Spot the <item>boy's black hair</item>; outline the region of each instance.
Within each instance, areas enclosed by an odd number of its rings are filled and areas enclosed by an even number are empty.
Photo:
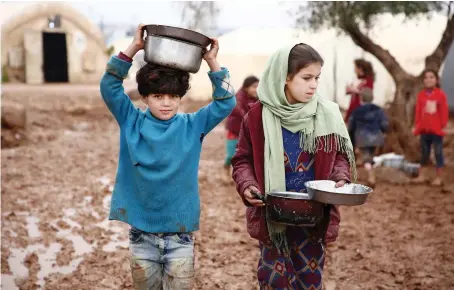
[[[190,87],[189,82],[190,77],[188,72],[183,71],[161,66],[153,64],[146,64],[140,68],[136,75],[136,79],[138,86],[138,91],[141,96],[146,97],[151,94],[164,94],[177,95],[181,98],[186,94]]]

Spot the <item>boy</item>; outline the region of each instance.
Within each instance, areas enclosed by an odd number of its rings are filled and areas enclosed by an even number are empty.
[[[177,114],[181,99],[189,88],[189,73],[169,68],[148,64],[139,70],[136,77],[139,92],[148,108],[144,113],[133,106],[122,85],[122,80],[126,77],[134,55],[144,47],[143,32],[144,25],[140,24],[137,30],[132,44],[123,52],[111,58],[107,65],[107,70],[101,81],[101,94],[106,104],[120,126],[120,143],[119,162],[115,187],[113,193],[109,219],[122,221],[131,225],[130,234],[131,268],[134,286],[138,289],[192,289],[192,280],[194,276],[194,244],[192,232],[199,230],[200,204],[198,189],[198,167],[203,138],[232,111],[236,104],[233,90],[229,83],[229,74],[227,69],[220,67],[216,59],[219,48],[217,40],[213,39],[210,49],[203,57],[211,70],[208,74],[214,89],[212,103],[193,114]]]
[[[371,187],[375,187],[375,175],[373,169],[373,159],[376,148],[384,145],[384,133],[388,128],[388,120],[382,108],[372,103],[373,99],[373,91],[369,88],[365,88],[360,91],[361,105],[354,110],[349,120],[349,130],[354,137],[356,146],[360,148],[364,162],[364,166],[368,173],[368,183]]]

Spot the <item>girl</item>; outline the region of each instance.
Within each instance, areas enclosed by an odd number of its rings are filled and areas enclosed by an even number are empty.
[[[258,89],[258,97],[260,101],[254,104],[242,122],[237,150],[232,160],[233,170],[233,177],[242,200],[248,207],[246,213],[248,231],[251,237],[259,240],[261,255],[258,266],[258,281],[261,289],[321,289],[322,273],[324,262],[324,244],[335,241],[337,236],[340,219],[337,207],[310,201],[302,202],[301,206],[312,210],[316,209],[321,220],[316,226],[311,228],[287,226],[271,222],[268,218],[263,202],[252,193],[257,192],[265,195],[272,190],[299,192],[305,190],[304,182],[316,179],[330,179],[337,182],[336,187],[343,186],[350,178],[350,169],[355,169],[353,149],[348,133],[337,104],[315,95],[323,61],[318,52],[305,43],[282,48],[272,55],[263,74]]]
[[[372,64],[370,62],[363,59],[354,59],[355,69],[355,73],[357,77],[360,81],[357,85],[349,85],[346,89],[346,93],[351,95],[351,99],[349,107],[346,113],[345,120],[347,123],[352,113],[360,104],[360,97],[359,92],[364,88],[369,88],[373,90],[375,75]]]
[[[423,75],[424,89],[418,94],[417,99],[415,115],[415,124],[413,134],[420,135],[421,153],[421,163],[422,167],[419,175],[414,181],[421,183],[426,181],[427,174],[426,167],[430,157],[431,146],[434,145],[436,164],[436,176],[431,185],[438,186],[443,185],[442,174],[442,168],[444,167],[443,146],[443,137],[445,134],[443,130],[447,126],[449,112],[446,95],[439,87],[439,78],[436,71],[429,69],[424,71]]]
[[[242,120],[245,115],[249,110],[249,105],[257,101],[257,89],[259,81],[258,77],[252,76],[248,76],[243,82],[242,86],[236,95],[237,100],[237,104],[235,108],[232,112],[228,117],[226,123],[227,134],[226,149],[226,156],[224,164],[225,169],[229,171],[231,164],[231,160],[235,152],[238,141],[239,134]]]

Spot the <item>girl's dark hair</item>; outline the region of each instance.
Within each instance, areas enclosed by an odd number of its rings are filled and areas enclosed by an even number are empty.
[[[292,77],[296,74],[302,69],[313,63],[320,63],[323,67],[324,62],[322,57],[320,55],[315,49],[310,46],[306,44],[297,44],[290,52],[288,62],[288,75]]]
[[[145,97],[151,94],[164,94],[177,95],[182,97],[186,94],[190,87],[189,82],[189,73],[184,71],[174,69],[152,64],[146,64],[140,68],[136,75],[136,79],[138,86],[138,91],[141,96]]]
[[[439,76],[437,71],[433,69],[425,69],[422,74],[422,78],[424,79],[426,74],[427,73],[429,72],[434,74],[435,77],[437,82],[436,83],[436,87],[439,88],[440,88],[440,81]]]
[[[249,88],[249,87],[255,83],[259,82],[259,79],[257,77],[253,76],[249,76],[245,78],[243,82],[242,88],[245,89]]]
[[[369,77],[375,80],[375,72],[374,72],[372,64],[368,61],[364,59],[355,59],[354,62],[355,66],[359,68],[363,71],[364,75],[363,78]]]

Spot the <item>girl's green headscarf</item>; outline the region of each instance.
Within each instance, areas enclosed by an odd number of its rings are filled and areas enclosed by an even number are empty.
[[[290,51],[296,46],[292,45],[281,49],[274,53],[269,60],[260,80],[258,90],[258,96],[263,106],[262,116],[265,138],[265,171],[265,192],[286,190],[284,163],[284,153],[282,131],[282,126],[293,133],[300,132],[300,146],[304,152],[312,154],[321,149],[327,152],[334,150],[344,153],[348,159],[355,180],[356,172],[353,147],[338,105],[315,95],[311,101],[306,103],[289,104],[284,91],[288,72],[288,63]],[[271,222],[267,216],[267,222],[270,235],[273,242],[278,248],[288,249],[285,236],[285,226]]]

